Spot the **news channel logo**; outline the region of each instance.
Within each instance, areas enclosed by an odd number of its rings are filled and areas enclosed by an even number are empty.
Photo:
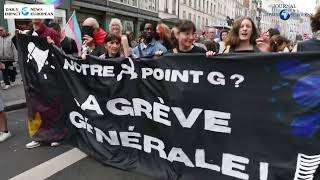
[[[21,14],[24,16],[28,16],[29,14],[29,8],[27,7],[22,7],[21,10]]]
[[[281,10],[279,14],[280,18],[281,19],[286,21],[287,20],[291,17],[291,15],[288,9],[285,9]]]

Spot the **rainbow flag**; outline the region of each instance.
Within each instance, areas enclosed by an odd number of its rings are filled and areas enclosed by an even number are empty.
[[[79,54],[80,55],[82,44],[82,39],[80,27],[75,14],[75,11],[73,11],[73,13],[66,24],[64,31],[65,35],[71,38],[76,42]]]
[[[53,4],[54,6],[54,8],[58,8],[63,4],[64,0],[43,0],[41,1],[45,4]]]

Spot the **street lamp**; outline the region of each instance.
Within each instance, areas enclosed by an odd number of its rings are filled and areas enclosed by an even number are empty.
[[[228,25],[228,26],[232,26],[234,23],[234,19],[231,19],[228,15],[226,20]]]

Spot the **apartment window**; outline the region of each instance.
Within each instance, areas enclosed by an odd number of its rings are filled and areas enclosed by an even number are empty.
[[[183,4],[186,4],[186,0],[183,0]]]
[[[216,5],[214,5],[214,11],[213,13],[215,16],[216,12]]]
[[[168,13],[168,6],[167,1],[165,1],[165,5],[164,12]]]
[[[197,0],[194,0],[194,8],[196,8],[197,2]]]
[[[189,0],[189,7],[192,7],[192,0]]]
[[[191,13],[188,13],[188,20],[192,21],[191,20]]]
[[[175,15],[176,15],[176,0],[173,0],[172,3],[172,14]]]
[[[197,18],[197,26],[199,29],[201,22],[200,16],[199,15]]]
[[[186,11],[183,11],[183,19],[186,19]]]
[[[204,17],[202,17],[202,27],[204,27],[205,21]]]
[[[208,13],[209,3],[209,1],[207,1],[206,12],[207,13]]]
[[[198,8],[201,9],[201,0],[199,0]]]
[[[205,11],[205,0],[203,0],[203,11]]]
[[[213,4],[211,2],[210,9],[210,13],[212,16],[213,10]]]
[[[196,23],[196,15],[194,13],[193,17],[193,21],[195,25]]]
[[[206,17],[206,26],[208,26],[208,19]]]

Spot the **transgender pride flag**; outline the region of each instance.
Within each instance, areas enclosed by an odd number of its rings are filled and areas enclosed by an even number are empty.
[[[73,11],[73,13],[69,19],[64,29],[64,31],[65,35],[75,40],[78,50],[80,56],[82,44],[82,38],[79,24],[78,23],[75,13],[75,11]]]

